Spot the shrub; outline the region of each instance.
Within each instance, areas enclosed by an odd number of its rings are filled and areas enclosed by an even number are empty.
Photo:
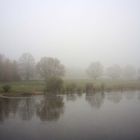
[[[93,83],[87,83],[85,89],[87,93],[89,92],[93,92],[94,90],[94,88]]]
[[[77,85],[74,83],[70,83],[66,85],[66,91],[73,92],[77,89]]]
[[[49,78],[46,82],[46,91],[53,93],[57,93],[61,92],[61,91],[63,87],[63,80],[61,78],[55,77],[51,77],[53,78]]]
[[[3,91],[5,92],[9,92],[11,90],[11,86],[9,85],[6,85],[2,86]]]

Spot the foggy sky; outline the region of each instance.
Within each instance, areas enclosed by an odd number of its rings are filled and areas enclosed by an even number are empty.
[[[117,64],[130,64],[139,65],[140,55],[140,0],[0,0],[0,53],[5,54],[6,56],[14,59],[18,59],[22,53],[26,52],[30,52],[38,61],[41,56],[50,56],[59,58],[65,65],[79,67],[83,67],[87,66],[90,62],[100,60],[104,65]]]

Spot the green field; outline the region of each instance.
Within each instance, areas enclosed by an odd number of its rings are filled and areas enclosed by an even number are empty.
[[[88,83],[92,84],[95,90],[95,91],[99,91],[104,89],[104,90],[108,91],[113,90],[139,90],[140,88],[140,81],[136,80],[127,81],[121,80],[98,80],[94,81],[89,79],[65,79],[63,88],[62,93],[67,93],[68,90],[72,91],[70,92],[75,92],[79,91],[81,92],[85,92],[86,86]],[[1,82],[0,85],[0,92],[1,94],[5,94],[2,87],[7,84],[11,86],[11,89],[9,93],[6,94],[10,94],[12,95],[17,94],[40,94],[44,93],[45,85],[44,81],[20,81],[18,82],[13,82],[5,83]]]

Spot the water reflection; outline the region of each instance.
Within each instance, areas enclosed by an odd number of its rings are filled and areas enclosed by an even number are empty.
[[[11,99],[13,100],[6,98],[0,98],[0,121],[5,121],[3,120],[8,119],[10,115],[15,115],[17,111],[18,107],[18,105],[20,101],[19,99]]]
[[[23,98],[19,104],[18,108],[19,107],[18,113],[21,119],[24,120],[31,120],[34,115],[35,111],[35,105],[34,98]]]
[[[126,100],[131,100],[135,99],[136,96],[137,100],[140,100],[140,92],[138,91],[136,92],[128,91],[126,92],[112,92],[106,93],[102,92],[94,93],[87,93],[79,96],[79,94],[69,94],[66,96],[40,96],[29,97],[19,98],[0,98],[0,122],[3,122],[11,118],[17,118],[21,120],[29,121],[33,119],[33,117],[36,117],[40,119],[38,120],[45,121],[57,121],[64,113],[64,107],[66,103],[67,105],[67,101],[75,101],[72,103],[76,103],[80,101],[84,103],[85,101],[89,103],[90,106],[96,108],[96,109],[100,109],[104,104],[104,102],[110,101],[115,104],[119,104],[123,98]],[[64,97],[66,97],[66,101],[64,101]]]
[[[88,93],[86,95],[86,99],[91,106],[97,108],[98,110],[101,106],[103,104],[105,95],[104,92],[99,92],[97,93],[92,93],[94,94]]]
[[[111,92],[107,94],[107,96],[108,100],[116,104],[120,102],[122,98],[122,92]]]
[[[132,100],[135,96],[136,95],[134,91],[132,94],[132,91],[128,91],[123,93],[126,99],[128,100]]]
[[[78,94],[67,94],[66,97],[67,101],[76,101],[77,95]]]
[[[51,97],[44,96],[41,101],[37,108],[37,114],[42,121],[51,121],[59,119],[60,115],[64,112],[63,107],[64,109],[64,105],[63,98],[59,96]]]
[[[38,119],[39,117],[41,121],[45,121],[58,120],[60,116],[64,111],[63,110],[64,106],[63,97],[53,96],[54,97],[44,96],[40,96],[42,97],[38,97],[18,98],[0,98],[0,121],[3,122],[3,121],[8,119],[12,117],[13,116],[20,118],[22,120],[30,121],[33,117],[34,116],[38,116]],[[38,98],[39,100],[36,99]]]
[[[0,140],[35,140],[41,139],[42,140],[54,140],[58,139],[63,140],[74,139],[78,140],[85,139],[83,140],[104,139],[116,140],[121,139],[140,139],[140,133],[139,135],[140,125],[140,91],[134,92],[129,92],[115,92],[105,93],[101,92],[97,93],[87,93],[80,96],[80,98],[78,94],[72,94],[61,96],[39,96],[19,98],[0,98]]]

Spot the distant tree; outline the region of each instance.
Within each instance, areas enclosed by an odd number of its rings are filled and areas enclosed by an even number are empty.
[[[12,63],[7,57],[4,61],[3,70],[4,68],[3,77],[3,81],[12,81],[12,75],[13,77],[12,73],[13,75],[12,70]]]
[[[0,56],[0,80],[2,81],[3,80],[4,70],[4,57],[1,53]]]
[[[123,75],[124,79],[129,80],[131,80],[135,79],[136,75],[136,70],[133,66],[129,65],[128,65],[124,68],[123,73]]]
[[[140,81],[140,68],[138,68],[137,73],[137,79],[139,79]]]
[[[0,81],[15,81],[20,80],[20,77],[18,72],[17,63],[16,61],[13,61],[7,58],[2,55],[0,55]]]
[[[106,74],[113,79],[119,79],[121,77],[121,73],[122,71],[120,66],[116,64],[117,65],[113,65],[107,68]]]
[[[99,62],[92,62],[89,66],[87,70],[87,75],[88,73],[89,77],[96,80],[98,77],[102,76],[103,72],[103,65]]]
[[[33,77],[35,65],[35,61],[33,56],[29,53],[26,53],[22,54],[22,55],[19,59],[19,71],[21,76],[23,80],[29,80]]]
[[[57,78],[64,76],[65,72],[64,66],[63,66],[57,58],[45,57],[44,57],[38,62],[37,67],[37,68],[39,72],[42,77],[43,78],[47,81],[48,79],[54,77],[59,77]]]
[[[21,79],[19,74],[18,65],[17,61],[13,61],[12,64],[12,70],[11,70],[12,72],[12,76],[15,81],[17,81]]]

